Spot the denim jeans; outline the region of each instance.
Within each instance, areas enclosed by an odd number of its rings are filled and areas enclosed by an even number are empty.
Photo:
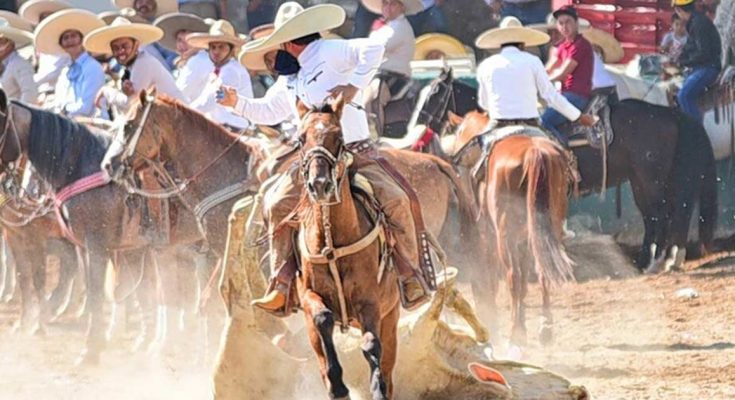
[[[559,131],[557,127],[567,121],[567,118],[557,111],[549,107],[545,111],[541,117],[542,125],[545,129],[552,133],[563,143],[567,144],[567,138]],[[583,111],[589,102],[589,98],[570,92],[561,93],[567,100],[581,111]]]
[[[417,37],[425,33],[448,33],[448,22],[443,10],[437,6],[432,6],[412,16],[406,16],[413,29],[415,36]]]
[[[694,68],[685,80],[677,96],[678,103],[681,110],[692,117],[701,122],[703,118],[697,102],[699,98],[706,88],[715,82],[720,72],[718,68],[709,66]]]

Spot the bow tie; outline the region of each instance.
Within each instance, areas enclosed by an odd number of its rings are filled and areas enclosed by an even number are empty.
[[[80,64],[76,62],[73,62],[69,67],[68,71],[67,72],[67,77],[70,82],[74,82],[78,80],[81,76],[82,72],[82,68]]]
[[[387,24],[386,20],[383,18],[377,18],[373,23],[371,27],[371,31],[374,31],[379,29]]]

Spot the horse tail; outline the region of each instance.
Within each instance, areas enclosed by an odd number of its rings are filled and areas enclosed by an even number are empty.
[[[437,167],[450,181],[453,187],[453,192],[455,196],[458,210],[460,214],[460,219],[463,225],[466,223],[475,224],[478,216],[478,211],[471,195],[466,189],[466,185],[462,183],[457,173],[451,165],[444,161],[436,157],[435,162]]]
[[[535,145],[539,142],[534,140],[531,148],[526,152],[523,163],[523,172],[527,182],[526,203],[528,241],[534,260],[535,269],[540,282],[546,282],[554,284],[573,279],[573,263],[566,253],[561,239],[563,228],[563,216],[566,212],[566,163],[563,155],[552,156],[558,151],[554,148],[550,151],[543,147]]]

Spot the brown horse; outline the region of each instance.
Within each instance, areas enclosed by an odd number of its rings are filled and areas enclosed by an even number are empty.
[[[543,320],[540,341],[547,345],[552,339],[552,320],[549,292],[553,284],[573,278],[572,262],[567,255],[562,243],[563,223],[567,210],[568,169],[566,157],[559,146],[544,137],[532,137],[519,135],[505,138],[495,143],[487,161],[485,180],[479,184],[479,195],[490,226],[494,233],[497,259],[506,271],[507,282],[512,298],[512,326],[511,343],[517,345],[525,345],[526,337],[524,300],[532,265],[541,285],[543,306]],[[489,121],[487,115],[474,112],[467,115],[465,129],[484,129]]]
[[[342,368],[339,363],[332,337],[336,313],[344,331],[349,324],[362,330],[363,336],[362,351],[370,366],[370,385],[373,399],[391,399],[393,390],[392,376],[397,354],[397,325],[400,314],[400,306],[396,272],[384,266],[384,251],[381,238],[384,228],[381,214],[371,215],[364,202],[357,201],[352,192],[347,162],[348,154],[345,150],[339,121],[344,103],[340,97],[332,106],[307,112],[303,117],[301,169],[308,198],[301,203],[299,242],[303,272],[298,279],[298,295],[304,311],[310,342],[317,356],[323,380],[328,389],[330,398],[348,398],[349,392],[342,379]]]

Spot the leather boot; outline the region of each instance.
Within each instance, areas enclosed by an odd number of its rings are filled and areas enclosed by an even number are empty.
[[[431,300],[431,296],[428,287],[418,275],[415,275],[408,278],[400,280],[400,284],[399,286],[401,294],[401,301],[404,308],[409,311],[412,311]]]
[[[257,299],[251,301],[251,305],[262,309],[269,312],[278,312],[286,306],[287,298],[288,286],[282,283],[277,283],[273,289],[265,294],[264,297]]]

